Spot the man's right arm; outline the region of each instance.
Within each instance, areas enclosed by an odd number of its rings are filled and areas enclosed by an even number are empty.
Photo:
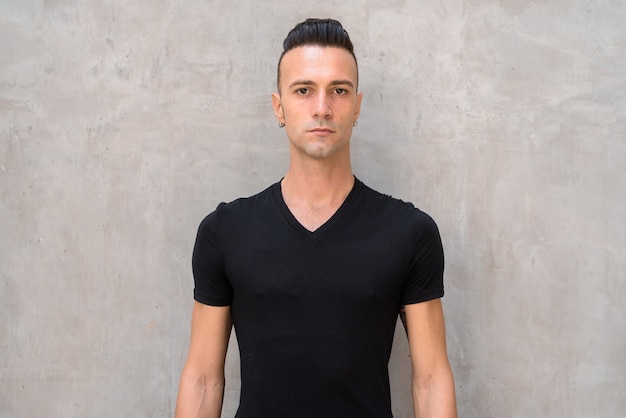
[[[176,418],[219,418],[221,413],[224,390],[224,368],[226,353],[232,325],[229,306],[220,307],[205,305],[196,301],[193,308],[191,332],[191,339],[189,353],[181,376],[175,415]]]

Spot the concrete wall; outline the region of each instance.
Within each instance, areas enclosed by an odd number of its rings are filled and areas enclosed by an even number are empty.
[[[324,2],[159,0],[152,1],[4,0],[0,4],[0,417],[165,417],[173,414],[179,375],[187,349],[192,291],[190,256],[198,222],[221,201],[253,193],[280,178],[287,166],[287,146],[283,131],[277,128],[270,104],[281,41],[293,24],[308,16],[333,16],[342,20],[355,42],[360,63],[364,108],[353,142],[356,175],[374,188],[416,203],[439,221],[447,256],[446,309],[450,355],[456,378],[461,417],[623,417],[626,412],[626,221],[626,4],[620,0],[440,0],[364,0]],[[395,416],[410,416],[406,339],[399,332],[391,364]],[[232,416],[237,400],[238,359],[235,345],[228,356],[228,384],[224,416]]]

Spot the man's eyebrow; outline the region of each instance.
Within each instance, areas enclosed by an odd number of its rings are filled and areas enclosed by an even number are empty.
[[[351,87],[354,87],[354,85],[352,81],[348,80],[336,80],[332,82],[329,84],[333,86],[340,85],[347,85]]]
[[[302,85],[307,86],[315,86],[316,84],[314,81],[310,80],[297,80],[293,82],[287,87],[291,88]],[[330,83],[331,86],[346,85],[347,85],[353,88],[354,87],[354,83],[352,81],[348,80],[335,80]]]
[[[310,80],[297,80],[293,82],[287,87],[291,88],[294,87],[298,85],[306,85],[308,86],[315,85],[317,84]]]

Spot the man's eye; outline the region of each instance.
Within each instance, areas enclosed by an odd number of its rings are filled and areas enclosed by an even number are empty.
[[[297,91],[298,94],[302,95],[306,95],[309,91],[309,89],[307,88],[299,88]]]
[[[336,88],[335,91],[336,94],[341,95],[348,93],[346,92],[348,91],[342,88]]]

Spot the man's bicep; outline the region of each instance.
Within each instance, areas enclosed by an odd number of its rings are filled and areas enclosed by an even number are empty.
[[[413,304],[405,305],[404,310],[406,322],[406,328],[408,337],[413,369],[416,378],[427,378],[429,374],[439,366],[448,366],[444,317],[441,299],[434,299],[429,301]]]
[[[191,336],[189,355],[187,361],[188,366],[194,368],[198,372],[209,374],[215,373],[222,374],[223,372],[224,363],[232,326],[230,310],[230,306],[213,306],[207,305],[194,301],[192,317]]]

